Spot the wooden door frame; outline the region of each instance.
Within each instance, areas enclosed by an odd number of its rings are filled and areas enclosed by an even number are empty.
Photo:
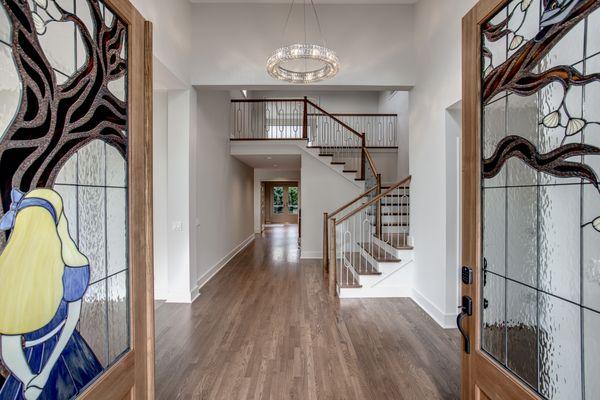
[[[527,400],[540,399],[537,395],[503,367],[482,351],[480,337],[481,311],[478,299],[481,291],[481,160],[481,25],[508,3],[510,0],[480,0],[462,19],[462,102],[463,106],[462,117],[463,128],[462,155],[462,264],[473,268],[473,281],[471,285],[461,284],[463,296],[470,296],[473,300],[473,315],[464,320],[463,324],[471,340],[471,354],[466,354],[461,343],[462,368],[461,379],[461,400],[477,400],[490,398],[508,400],[512,399]]]
[[[82,393],[79,399],[91,400],[122,399],[154,399],[154,287],[153,270],[152,155],[152,78],[152,26],[132,5],[129,0],[102,0],[112,11],[128,25],[128,125],[129,222],[129,249],[130,351],[108,369]]]

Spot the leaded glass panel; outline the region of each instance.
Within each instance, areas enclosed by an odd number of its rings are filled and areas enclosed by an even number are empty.
[[[48,398],[60,400],[75,398],[130,349],[127,140],[127,24],[113,14],[102,0],[0,0],[0,242],[0,399]]]
[[[600,1],[513,0],[482,26],[482,130],[482,239],[483,265],[481,343],[484,351],[545,399],[589,399],[597,397],[600,357],[597,333],[600,319],[600,150]]]

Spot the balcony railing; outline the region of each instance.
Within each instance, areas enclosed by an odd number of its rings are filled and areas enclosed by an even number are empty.
[[[325,143],[329,146],[348,145],[348,140],[356,140],[351,131],[364,133],[367,147],[389,147],[394,148],[398,146],[397,133],[397,114],[332,114],[321,112],[317,105],[306,99],[245,99],[245,100],[231,100],[231,126],[232,130],[230,138],[236,140],[276,140],[307,139],[310,146],[320,146]],[[337,122],[332,124],[331,117],[335,117]]]

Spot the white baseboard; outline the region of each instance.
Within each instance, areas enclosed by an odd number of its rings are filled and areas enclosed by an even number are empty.
[[[322,259],[323,254],[322,251],[305,251],[301,250],[301,259]]]
[[[176,303],[189,304],[193,302],[199,295],[199,289],[196,285],[196,287],[192,288],[188,294],[186,291],[180,292],[170,292],[167,297],[166,300],[167,303]]]
[[[436,323],[445,329],[456,328],[455,321],[457,314],[446,314],[441,310],[433,303],[421,293],[417,290],[413,288],[412,299],[428,314],[432,317]]]
[[[368,288],[364,287],[360,289],[340,289],[339,294],[340,299],[347,298],[402,298],[411,297],[412,292],[411,287],[407,285],[408,286],[396,286],[384,287]]]
[[[251,235],[239,244],[230,252],[212,267],[201,277],[198,279],[197,284],[198,291],[217,273],[230,261],[240,252],[254,240],[257,234],[253,233]]]

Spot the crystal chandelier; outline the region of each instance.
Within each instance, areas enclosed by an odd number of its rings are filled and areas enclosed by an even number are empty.
[[[267,61],[267,71],[274,78],[292,83],[303,84],[307,84],[316,82],[333,77],[337,74],[340,68],[339,60],[334,51],[326,47],[324,41],[319,19],[313,0],[310,1],[321,37],[323,41],[323,45],[309,44],[306,39],[307,34],[306,23],[306,0],[304,6],[304,42],[290,45],[282,47],[276,50]],[[284,26],[284,34],[294,5],[294,0],[292,0]]]

